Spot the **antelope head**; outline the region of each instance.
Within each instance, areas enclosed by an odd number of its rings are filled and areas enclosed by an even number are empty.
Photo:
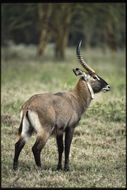
[[[96,73],[92,68],[90,68],[84,60],[82,56],[81,57],[80,52],[81,42],[83,41],[80,41],[79,45],[78,45],[76,50],[77,56],[79,60],[80,63],[86,71],[86,72],[83,71],[78,68],[74,69],[73,68],[73,72],[74,72],[76,76],[80,76],[84,82],[87,82],[89,89],[91,92],[91,93],[95,94],[93,93],[97,93],[101,91],[106,92],[110,90],[110,87],[108,83],[107,85],[107,82],[99,76]]]

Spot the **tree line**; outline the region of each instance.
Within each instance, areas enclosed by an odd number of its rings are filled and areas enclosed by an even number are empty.
[[[36,44],[38,48],[37,49],[38,56],[43,54],[48,43],[54,43],[54,53],[57,58],[64,58],[65,54],[65,50],[67,46],[75,46],[82,39],[85,45],[85,48],[94,47],[101,47],[104,52],[106,51],[107,47],[111,49],[113,53],[116,52],[118,48],[124,48],[125,44],[125,3],[35,3],[6,3],[2,3],[2,45],[6,45],[9,40],[13,40],[16,44],[20,43],[31,44]]]

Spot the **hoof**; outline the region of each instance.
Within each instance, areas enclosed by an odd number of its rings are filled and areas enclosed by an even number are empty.
[[[38,171],[39,170],[43,170],[43,167],[41,166],[37,166]]]
[[[57,170],[62,170],[62,165],[58,165],[57,168]]]
[[[16,170],[18,169],[18,165],[19,164],[15,163],[13,165],[13,170],[17,171]]]
[[[64,171],[69,172],[70,172],[70,168],[69,167],[65,167],[64,170]]]

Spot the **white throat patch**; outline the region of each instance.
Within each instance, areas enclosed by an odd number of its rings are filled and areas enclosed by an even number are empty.
[[[90,90],[91,98],[94,99],[94,93],[92,88],[89,82],[90,77],[91,76],[84,73],[83,77],[86,82],[88,86],[89,92]]]
[[[94,93],[92,88],[90,84],[89,83],[88,81],[87,83],[88,87],[91,94],[91,98],[94,99]]]

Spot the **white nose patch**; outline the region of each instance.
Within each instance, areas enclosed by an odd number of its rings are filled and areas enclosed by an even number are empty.
[[[104,92],[106,92],[110,90],[110,86],[108,85],[107,85],[101,90]]]

